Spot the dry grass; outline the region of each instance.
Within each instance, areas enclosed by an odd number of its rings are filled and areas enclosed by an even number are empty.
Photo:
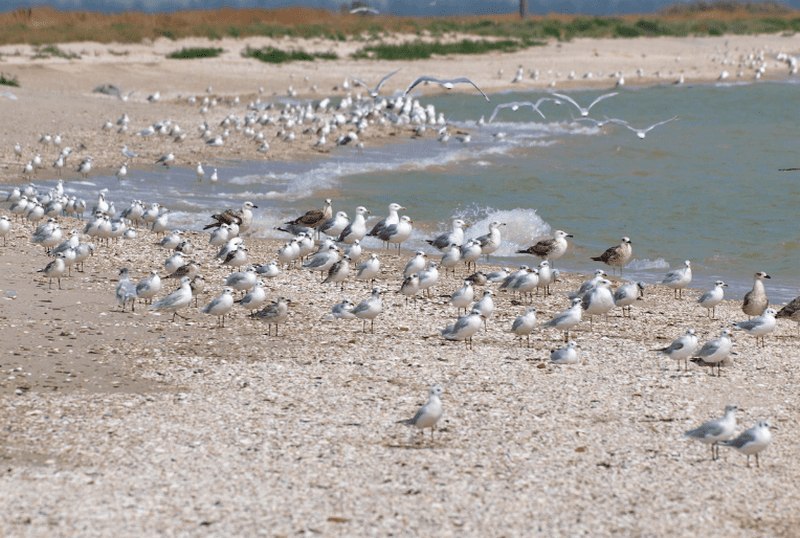
[[[777,20],[797,20],[800,14],[780,4],[766,3],[773,7],[767,12],[757,10],[747,3],[725,2],[708,3],[698,2],[687,7],[668,8],[657,14],[633,14],[602,18],[552,13],[545,16],[534,16],[522,24],[517,13],[445,18],[420,18],[387,16],[369,17],[309,8],[261,9],[231,9],[183,11],[171,13],[148,14],[135,12],[113,14],[59,11],[46,7],[20,9],[0,14],[0,44],[28,43],[35,45],[81,41],[139,43],[146,39],[197,37],[216,39],[227,36],[242,37],[262,35],[279,37],[285,35],[312,38],[343,40],[349,36],[378,35],[389,32],[419,34],[426,31],[436,34],[457,31],[520,37],[525,33],[535,33],[533,27],[548,22],[564,25],[579,19],[601,19],[630,24],[643,19],[665,22],[696,21],[730,22],[762,19]]]

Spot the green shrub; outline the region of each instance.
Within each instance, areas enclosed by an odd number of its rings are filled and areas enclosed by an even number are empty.
[[[174,52],[168,55],[167,58],[172,59],[184,59],[207,58],[211,58],[218,57],[224,50],[220,48],[184,48],[179,51]]]

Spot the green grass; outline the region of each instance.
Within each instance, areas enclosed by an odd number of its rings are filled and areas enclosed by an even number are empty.
[[[355,59],[371,58],[385,60],[405,60],[426,59],[434,55],[448,55],[455,54],[468,55],[481,54],[493,51],[512,52],[536,45],[544,45],[544,43],[529,41],[508,40],[492,41],[481,40],[479,41],[465,40],[455,43],[444,44],[439,42],[428,43],[418,40],[413,42],[396,45],[383,44],[364,47],[351,56]]]
[[[16,76],[11,76],[8,79],[4,73],[0,73],[0,85],[5,85],[15,87],[19,87],[20,85]]]
[[[66,53],[53,44],[49,45],[44,45],[35,49],[36,54],[32,57],[35,59],[44,59],[52,57],[59,57],[67,59],[80,59],[80,55],[72,53]]]
[[[218,57],[224,50],[220,48],[184,48],[179,51],[174,52],[168,55],[167,58],[172,59],[185,59],[208,58]]]
[[[272,47],[266,47],[259,49],[254,49],[248,46],[246,50],[242,53],[242,57],[249,57],[257,59],[264,62],[277,64],[295,61],[312,61],[316,59],[330,59],[334,60],[338,58],[336,54],[330,53],[308,53],[300,51],[292,51],[288,52]]]

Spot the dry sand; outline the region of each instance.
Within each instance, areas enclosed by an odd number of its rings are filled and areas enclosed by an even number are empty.
[[[161,266],[167,253],[154,246],[157,237],[143,230],[137,240],[99,247],[84,273],[74,273],[53,290],[38,271],[49,261],[40,247],[30,244],[32,225],[16,222],[0,254],[3,276],[0,287],[0,400],[4,412],[0,437],[0,534],[4,536],[596,536],[800,536],[800,464],[792,438],[799,431],[797,329],[794,323],[781,323],[762,349],[740,331],[735,334],[737,361],[718,378],[694,366],[684,373],[651,350],[666,346],[692,325],[705,342],[742,315],[739,303],[725,302],[711,321],[695,302],[697,290],[676,301],[669,290],[654,287],[627,320],[616,311],[593,327],[584,321],[575,333],[583,364],[559,368],[548,363],[549,350],[561,345],[561,334],[546,329],[534,334],[531,349],[520,345],[507,330],[525,306],[499,292],[496,313],[468,351],[462,343],[444,342],[437,332],[456,317],[447,299],[465,273],[445,278],[432,299],[405,307],[397,276],[410,253],[380,250],[385,308],[372,334],[361,332],[361,322],[332,321],[329,306],[347,296],[357,302],[368,296],[369,284],[349,281],[345,290],[319,284],[319,276],[292,268],[268,283],[270,297],[285,295],[295,302],[279,336],[266,337],[266,327],[237,309],[223,330],[193,307],[176,323],[139,305],[134,313],[121,311],[113,297],[119,267],[131,267],[134,281]],[[12,143],[19,139],[31,154],[41,132],[63,132],[70,145],[80,140],[103,167],[117,166],[119,147],[132,139],[99,133],[103,121],[120,116],[122,102],[90,91],[105,81],[138,92],[124,107],[138,128],[167,117],[193,128],[199,117],[195,107],[180,105],[186,95],[203,95],[209,83],[220,98],[255,99],[257,86],[265,86],[264,97],[315,84],[323,96],[349,72],[371,81],[401,65],[406,73],[387,89],[396,90],[416,74],[460,75],[468,71],[486,91],[519,87],[508,82],[519,64],[540,70],[539,88],[548,85],[547,69],[563,73],[557,89],[586,85],[586,80],[567,82],[567,72],[623,70],[633,83],[637,67],[696,80],[716,79],[724,51],[740,56],[760,49],[794,51],[797,37],[577,41],[505,55],[396,64],[341,61],[269,66],[231,56],[225,60],[165,61],[152,51],[180,48],[171,42],[132,48],[128,56],[106,56],[107,46],[80,44],[61,47],[100,51],[75,61],[32,61],[3,55],[0,70],[20,77],[19,102],[0,99],[2,176],[7,183],[22,183]],[[738,403],[740,432],[765,417],[777,426],[772,447],[762,454],[761,467],[746,468],[744,456],[722,449],[723,459],[710,462],[708,447],[679,439],[683,432],[721,414],[726,402]],[[444,413],[435,442],[394,422],[412,416],[434,382],[445,385]],[[533,299],[542,321],[567,307],[566,291],[577,288],[584,275],[566,275],[552,296]],[[209,286],[201,306],[220,291],[226,271],[216,267],[204,235],[192,233]],[[247,238],[254,262],[273,260],[279,243]],[[220,148],[219,159],[253,158],[255,151],[237,144]],[[207,158],[206,147],[183,145],[180,164]],[[144,141],[134,147],[154,159],[161,154],[160,142]],[[154,105],[141,100],[157,88],[165,97]],[[267,158],[299,158],[287,149],[270,153]],[[596,77],[594,83],[609,88],[613,79]],[[85,224],[63,218],[65,230]],[[245,44],[221,41],[226,51]],[[233,111],[220,106],[213,119]],[[496,78],[501,65],[507,80]]]

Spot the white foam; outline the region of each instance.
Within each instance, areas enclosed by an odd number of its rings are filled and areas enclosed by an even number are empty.
[[[670,265],[665,259],[660,257],[654,260],[644,259],[634,259],[624,268],[634,271],[661,270],[669,269]]]

